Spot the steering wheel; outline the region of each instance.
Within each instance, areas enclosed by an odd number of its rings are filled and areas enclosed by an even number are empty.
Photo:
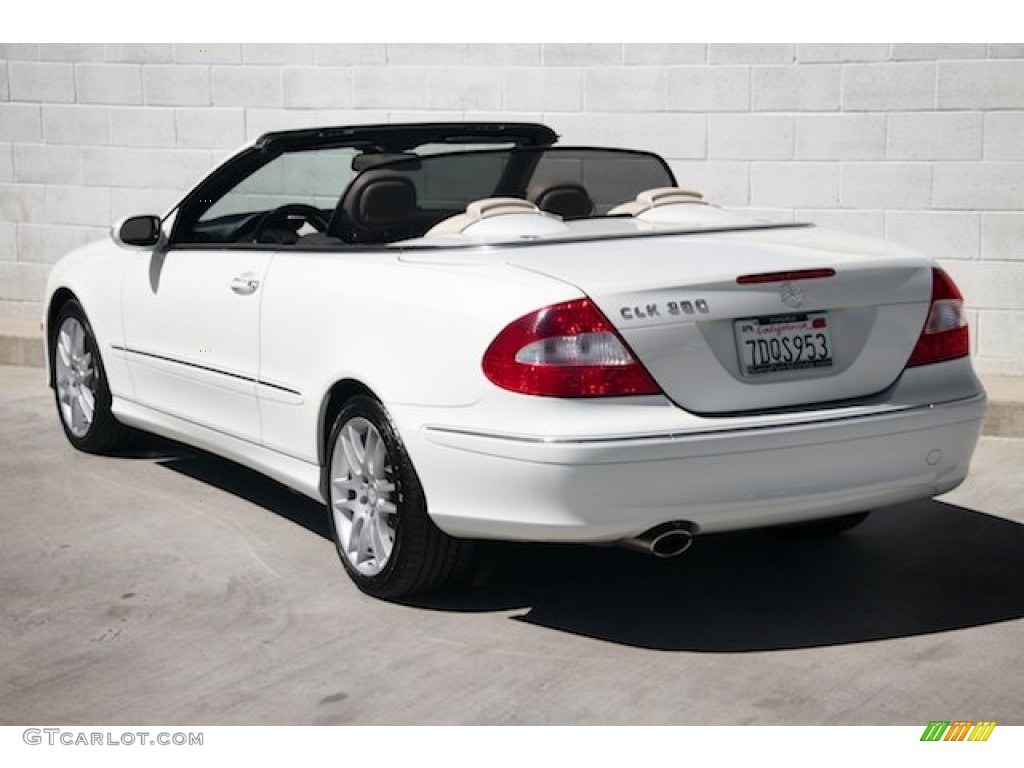
[[[265,231],[272,230],[272,226],[294,218],[300,218],[307,222],[319,232],[323,232],[328,228],[329,218],[321,210],[312,205],[301,203],[291,203],[269,210],[258,219],[252,231],[251,240],[256,243],[266,242],[279,243],[287,242],[279,237],[281,236],[264,239]],[[294,231],[298,232],[299,226],[295,226]]]

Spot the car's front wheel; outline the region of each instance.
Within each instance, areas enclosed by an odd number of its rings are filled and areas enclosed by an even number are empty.
[[[126,431],[116,420],[111,411],[111,396],[94,333],[79,303],[70,299],[61,307],[55,319],[50,340],[50,353],[56,403],[62,426],[68,439],[76,449],[93,453],[101,453],[113,449],[122,439]]]
[[[374,399],[360,394],[348,400],[336,417],[330,434],[326,481],[331,531],[341,560],[349,575],[361,590],[376,597],[395,598],[432,591],[452,582],[466,570],[471,543],[446,536],[429,518],[423,491],[408,455],[384,408]]]

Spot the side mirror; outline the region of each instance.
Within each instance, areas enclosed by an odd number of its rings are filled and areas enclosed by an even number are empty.
[[[117,244],[129,247],[150,247],[155,245],[160,241],[162,234],[162,223],[160,217],[151,215],[128,217],[115,224],[112,230],[112,237]]]

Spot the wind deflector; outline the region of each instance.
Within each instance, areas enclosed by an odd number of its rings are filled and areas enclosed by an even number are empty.
[[[524,147],[496,150],[463,151],[428,155],[373,166],[373,170],[382,169],[407,177],[415,186],[420,210],[437,213],[431,220],[432,224],[440,220],[439,216],[459,214],[472,202],[491,197],[531,198],[531,190],[572,189],[586,196],[588,203],[585,215],[602,215],[646,189],[676,185],[674,176],[663,159],[652,153],[630,150],[586,147],[556,147]],[[545,201],[531,200],[539,205]]]

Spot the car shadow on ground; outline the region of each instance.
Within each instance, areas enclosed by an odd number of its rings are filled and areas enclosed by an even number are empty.
[[[687,553],[667,561],[613,547],[479,543],[471,575],[464,586],[403,602],[407,605],[430,610],[460,612],[519,611],[514,620],[609,642],[652,649],[715,652],[737,652],[826,646],[925,634],[1024,618],[1024,525],[951,504],[927,500],[879,510],[859,527],[841,535],[817,537],[767,530],[699,537]],[[158,460],[163,466],[239,496],[328,539],[325,508],[253,471],[211,455],[179,447]]]
[[[492,557],[476,587],[416,601],[420,606],[457,611],[526,607],[520,621],[617,643],[654,649],[731,652],[825,646],[938,632],[1024,617],[1024,525],[932,500],[880,510],[855,530],[829,537],[813,537],[768,530],[698,538],[690,551],[673,560],[659,560],[619,549],[543,546],[491,547]]]
[[[138,433],[129,438],[123,448],[113,455],[125,459],[140,459],[154,461],[161,466],[232,494],[282,517],[326,539],[331,537],[324,506],[251,469],[214,455],[172,440],[153,435]]]

